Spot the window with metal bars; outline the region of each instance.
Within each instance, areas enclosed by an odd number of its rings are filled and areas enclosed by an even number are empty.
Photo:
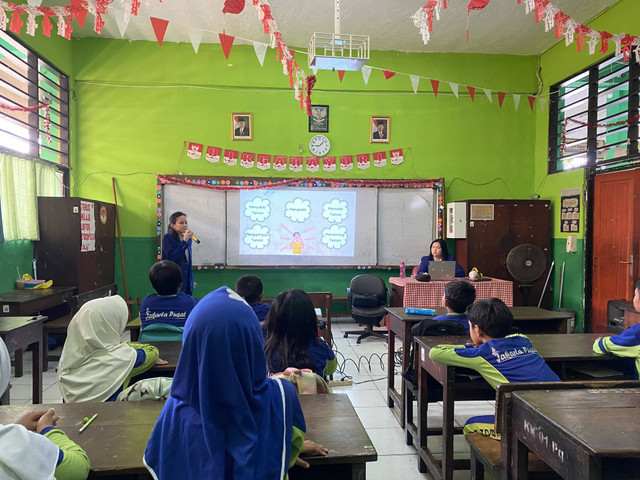
[[[5,32],[0,31],[0,101],[6,108],[0,108],[0,148],[55,163],[61,166],[69,166],[69,97],[68,78],[36,53],[25,46]],[[46,101],[50,101],[49,110],[49,138],[47,140],[45,108],[37,109],[33,111],[23,111],[30,107],[34,107]]]
[[[584,167],[604,167],[634,162],[640,157],[638,150],[638,129],[639,109],[638,88],[640,81],[640,67],[633,55],[626,56],[622,54],[606,59],[551,87],[551,98],[549,130],[549,174]]]

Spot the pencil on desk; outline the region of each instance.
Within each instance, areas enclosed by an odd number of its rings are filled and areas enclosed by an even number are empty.
[[[98,414],[96,412],[92,417],[85,422],[83,426],[79,429],[79,433],[81,433],[94,421]]]

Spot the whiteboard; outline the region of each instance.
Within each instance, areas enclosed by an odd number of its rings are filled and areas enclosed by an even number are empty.
[[[163,236],[167,231],[170,216],[173,212],[180,211],[186,213],[189,229],[197,236],[201,243],[192,242],[193,265],[213,265],[226,263],[226,195],[224,191],[201,188],[195,188],[187,185],[169,184],[163,186]]]
[[[419,264],[422,256],[429,254],[430,245],[435,237],[436,199],[436,189],[418,189],[378,188],[378,265],[396,265],[403,261],[406,265]]]
[[[354,266],[397,265],[402,261],[409,265],[419,263],[421,257],[428,254],[431,242],[436,238],[437,218],[437,190],[433,188],[358,188],[358,210],[363,214],[359,217],[358,230],[362,236],[356,242],[354,260],[345,263],[344,258],[333,258],[326,261],[300,256],[282,263],[282,257],[263,257],[259,259],[240,260],[235,246],[228,249],[227,245],[238,245],[237,239],[240,237],[238,191],[227,192],[200,187],[196,185],[164,184],[162,188],[163,205],[162,214],[164,235],[167,230],[169,215],[178,210],[187,213],[189,228],[201,239],[201,244],[193,244],[193,265],[200,266],[229,265],[255,265],[275,267],[284,265],[305,266],[321,265],[332,266],[349,265]],[[311,190],[325,190],[329,196],[333,189],[316,187]],[[341,186],[334,190],[342,190]]]

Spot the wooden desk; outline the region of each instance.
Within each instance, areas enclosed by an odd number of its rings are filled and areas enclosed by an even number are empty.
[[[56,307],[71,300],[75,291],[75,287],[53,287],[46,289],[32,289],[14,290],[0,293],[0,316],[20,316],[33,315],[44,310]]]
[[[437,281],[421,282],[411,278],[390,277],[389,281],[392,285],[393,305],[409,307],[432,308],[438,307],[442,305],[442,299],[444,295],[444,288],[448,281]],[[495,297],[504,301],[507,306],[513,306],[513,283],[509,281],[497,279],[484,280],[486,281],[472,282],[476,290],[476,299],[482,299]],[[464,276],[457,279],[460,280],[465,280]]]
[[[640,406],[640,388],[623,388],[619,389],[602,389],[535,391],[522,391],[512,393],[513,411],[513,479],[527,479],[528,452],[532,451],[542,460],[565,479],[588,479],[592,480],[605,478],[626,479],[637,479],[640,462],[640,430],[636,428]]]
[[[389,307],[385,309],[390,313],[388,317],[389,336],[388,347],[387,390],[387,400],[389,408],[398,407],[398,412],[393,411],[401,426],[407,430],[404,397],[404,378],[399,392],[395,387],[394,363],[395,341],[396,337],[402,342],[402,368],[401,372],[405,372],[411,362],[408,354],[411,343],[411,327],[425,319],[433,318],[432,316],[407,314],[404,307]],[[521,333],[539,332],[558,333],[567,333],[567,322],[571,319],[571,315],[561,312],[551,311],[535,307],[523,306],[509,307],[514,317],[514,324]],[[446,307],[438,307],[435,315],[443,315],[447,313]]]
[[[149,342],[149,344],[157,347],[159,352],[159,358],[167,361],[168,365],[155,365],[150,369],[140,375],[135,376],[132,380],[130,384],[132,384],[139,380],[146,378],[165,377],[173,377],[176,370],[182,347],[182,341],[169,341],[167,342]]]
[[[18,368],[18,354],[31,345],[34,345],[32,360],[32,402],[35,404],[42,403],[43,391],[42,376],[43,372],[42,367],[43,346],[41,342],[42,338],[42,324],[46,317],[42,316],[28,317],[0,317],[0,336],[5,343],[10,354],[16,352],[16,377]],[[10,391],[9,386],[0,401],[1,404],[9,403]],[[22,371],[22,359],[20,355],[19,367]]]
[[[427,468],[436,480],[443,479],[452,480],[454,466],[453,453],[454,415],[455,396],[458,391],[472,390],[477,393],[486,389],[486,399],[490,400],[496,395],[484,380],[480,379],[461,384],[456,382],[456,372],[470,372],[466,369],[438,364],[429,359],[429,352],[432,347],[442,344],[460,345],[469,341],[469,337],[459,336],[452,337],[414,337],[418,350],[419,363],[418,378],[419,389],[418,396],[417,448],[419,456],[419,471],[424,472]],[[537,351],[562,379],[566,379],[566,365],[572,363],[585,363],[608,362],[620,359],[611,355],[594,354],[592,346],[599,334],[574,334],[570,335],[560,334],[533,334],[528,336]],[[434,378],[443,387],[443,424],[442,433],[443,439],[442,462],[437,461],[427,445],[428,425],[427,419],[428,407],[428,392],[427,388],[429,376]],[[468,460],[455,461],[455,466],[459,468],[468,468]]]
[[[0,407],[0,423],[5,424],[13,422],[23,414],[30,411],[54,408],[59,417],[58,426],[87,452],[91,462],[90,478],[113,478],[122,479],[129,475],[142,475],[146,478],[151,478],[142,462],[148,439],[164,402],[145,401],[141,402],[118,402],[41,405],[16,405]],[[347,395],[336,394],[332,395],[302,395],[300,400],[307,424],[306,438],[313,439],[329,448],[329,455],[325,457],[304,457],[311,465],[310,469],[290,469],[291,480],[299,478],[312,479],[318,478],[345,479],[365,479],[365,462],[377,461],[377,453],[355,412]],[[84,417],[90,417],[97,412],[99,417],[81,434],[77,433]]]
[[[32,316],[47,310],[62,306],[72,300],[75,291],[75,287],[52,287],[45,289],[33,289],[13,290],[0,293],[0,317],[7,316]],[[22,349],[15,350],[15,376],[20,378],[23,374],[23,354]],[[44,363],[44,349],[48,346],[44,345],[41,357]]]

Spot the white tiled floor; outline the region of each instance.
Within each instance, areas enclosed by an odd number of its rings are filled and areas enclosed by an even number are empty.
[[[432,479],[432,475],[419,473],[417,468],[418,458],[415,448],[405,444],[403,431],[386,403],[387,351],[387,343],[374,337],[364,339],[360,345],[356,344],[357,335],[351,335],[347,338],[343,338],[343,331],[359,329],[350,318],[343,318],[332,321],[332,330],[339,355],[339,369],[352,378],[353,386],[334,387],[334,392],[348,394],[358,415],[369,435],[378,453],[378,461],[367,464],[367,479],[372,480],[386,480],[390,478],[401,478],[405,480],[425,480]],[[24,356],[24,375],[20,378],[15,378],[12,371],[10,399],[12,404],[31,404],[31,352],[26,352]],[[471,415],[494,414],[493,402],[479,401],[481,402],[456,402],[455,419],[457,424],[463,424]],[[49,371],[43,374],[44,403],[61,403],[62,399],[58,388],[56,373],[57,362],[49,362]],[[458,435],[454,440],[455,458],[468,458],[469,452],[468,447],[463,437]],[[438,404],[429,405],[429,425],[437,426],[442,417],[442,407]],[[429,437],[429,445],[436,455],[441,452],[441,437]],[[469,478],[469,471],[456,471],[454,476],[456,480]],[[400,384],[399,367],[396,367],[396,385]],[[343,376],[336,372],[334,379],[339,380]],[[401,346],[397,341],[396,349]]]

